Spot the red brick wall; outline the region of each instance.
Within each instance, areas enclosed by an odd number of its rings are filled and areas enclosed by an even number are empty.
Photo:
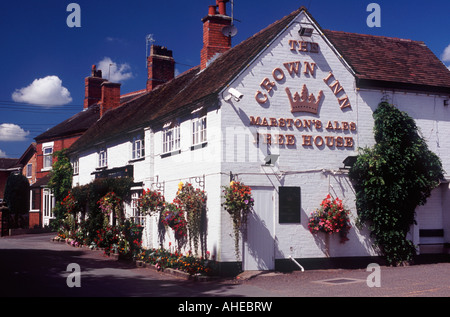
[[[109,110],[112,109],[116,108],[120,106],[120,88],[121,84],[117,83],[106,82],[102,84],[102,97],[101,102],[100,117]]]
[[[175,62],[172,56],[172,51],[168,50],[167,48],[154,45],[152,45],[150,55],[147,60],[148,71],[147,92],[152,90],[159,85],[171,80],[174,78]]]
[[[29,212],[29,228],[41,227],[41,212]]]
[[[224,16],[213,16],[209,15],[204,19],[203,30],[203,47],[201,51],[201,69],[206,68],[207,62],[214,56],[218,53],[222,53],[226,51],[231,48],[231,37],[223,35],[222,31],[225,26],[231,25],[231,18]]]

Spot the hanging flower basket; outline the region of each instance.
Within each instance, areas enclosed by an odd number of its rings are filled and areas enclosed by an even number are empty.
[[[201,238],[204,228],[203,220],[204,220],[206,209],[206,195],[204,191],[195,188],[189,183],[183,184],[181,181],[178,186],[178,190],[176,198],[174,201],[182,208],[186,216],[189,241],[190,245],[196,254],[198,249]]]
[[[345,208],[339,198],[333,200],[329,194],[322,202],[319,209],[312,213],[309,219],[308,227],[311,233],[316,234],[320,232],[328,234],[339,233],[341,239],[340,242],[344,243],[349,240],[347,235],[351,227],[349,217],[350,211]]]
[[[166,205],[166,206],[161,216],[161,222],[166,226],[170,227],[174,232],[176,240],[181,240],[187,236],[187,223],[182,210],[176,204],[170,203]]]
[[[142,195],[139,199],[139,208],[147,214],[151,215],[154,214],[162,208],[164,207],[165,203],[165,199],[163,195],[159,192],[148,189],[147,190],[143,190],[143,194]]]
[[[98,204],[101,210],[106,217],[105,219],[110,217],[110,216],[114,217],[115,216],[120,221],[118,222],[122,222],[123,218],[121,202],[121,199],[113,192],[109,192],[98,201]]]
[[[239,240],[240,232],[245,229],[247,221],[247,216],[251,211],[254,205],[254,200],[251,193],[251,188],[247,186],[240,182],[231,181],[229,186],[225,186],[223,191],[225,200],[222,205],[232,218],[235,242],[235,249],[236,257],[239,258]]]

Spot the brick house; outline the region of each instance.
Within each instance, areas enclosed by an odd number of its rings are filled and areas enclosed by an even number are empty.
[[[374,145],[372,114],[382,100],[388,100],[414,117],[430,147],[441,159],[445,170],[450,171],[450,142],[438,136],[450,134],[450,110],[448,106],[450,95],[450,72],[422,42],[401,39],[324,30],[303,6],[232,48],[229,37],[218,31],[231,24],[224,2],[219,0],[202,20],[204,24],[200,65],[104,113],[71,147],[69,152],[77,167],[73,185],[85,185],[97,177],[115,177],[125,171],[133,176],[136,185],[125,208],[127,216],[145,223],[144,243],[148,248],[160,246],[157,217],[142,216],[134,203],[145,188],[153,188],[161,191],[169,202],[175,196],[178,182],[189,182],[207,193],[207,233],[206,246],[216,257],[224,271],[236,265],[231,219],[222,206],[222,187],[234,180],[239,180],[252,187],[256,205],[247,225],[247,235],[240,247],[243,270],[269,270],[282,267],[294,257],[301,263],[314,263],[318,260],[332,259],[346,261],[377,256],[368,231],[352,228],[347,244],[340,244],[338,237],[314,237],[308,230],[308,217],[328,194],[340,198],[351,211],[353,222],[356,217],[355,195],[344,162],[357,155],[359,148]],[[411,238],[416,245],[442,245],[450,242],[450,175],[446,175],[426,205],[417,209],[418,224],[411,227]],[[175,242],[171,232],[166,232],[164,246]],[[423,231],[440,233],[433,236],[421,235]],[[286,205],[286,196],[291,203]],[[154,47],[153,54],[160,48]]]

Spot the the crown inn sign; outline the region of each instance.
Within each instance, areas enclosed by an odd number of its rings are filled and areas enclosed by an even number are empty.
[[[300,142],[294,134],[274,133],[257,133],[257,142],[261,140],[267,144],[277,144],[283,146],[294,146],[299,143],[305,147],[311,147],[315,146],[319,148],[327,147],[332,148],[342,148],[353,149],[355,144],[352,135],[358,130],[355,122],[328,120],[325,125],[320,119],[278,118],[268,118],[256,116],[250,116],[250,126],[255,126],[271,128],[277,128],[280,130],[297,129],[305,133],[301,135]],[[255,99],[260,105],[264,105],[269,101],[269,97],[276,86],[283,83],[287,73],[292,77],[299,77],[302,75],[311,78],[315,78],[317,65],[306,61],[295,61],[283,63],[284,68],[280,67],[273,69],[272,74],[273,80],[267,77],[263,79],[260,85],[261,89],[256,92]],[[309,113],[315,115],[319,115],[319,111],[320,105],[324,98],[324,94],[323,90],[318,91],[316,95],[308,90],[307,84],[303,84],[299,93],[288,87],[284,89],[290,104],[290,109],[292,113]],[[332,71],[322,80],[329,88],[336,98],[339,106],[341,110],[347,109],[351,109],[351,104],[348,97],[339,81],[335,78]],[[291,51],[296,51],[314,53],[319,53],[319,44],[311,42],[295,41],[289,40],[289,47]],[[326,136],[309,134],[314,131],[320,133],[325,130],[334,134]],[[345,136],[335,135],[339,133]]]

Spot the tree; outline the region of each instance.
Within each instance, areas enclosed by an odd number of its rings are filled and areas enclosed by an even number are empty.
[[[417,206],[425,204],[433,189],[438,186],[443,176],[442,164],[438,156],[429,150],[425,141],[419,134],[414,119],[387,102],[382,102],[374,113],[375,124],[374,133],[376,143],[373,148],[366,148],[361,150],[356,162],[350,171],[349,176],[353,183],[356,193],[356,205],[360,222],[368,224],[375,242],[390,264],[397,265],[403,262],[411,261],[416,251],[412,242],[406,238],[411,226],[415,223],[415,210]]]
[[[14,214],[14,224],[10,227],[14,227],[16,228],[20,227],[27,226],[26,224],[19,224],[19,217],[28,213],[29,209],[29,183],[27,179],[24,175],[20,174],[15,174],[13,173],[9,175],[5,188],[4,195],[5,202],[7,203],[10,213],[10,214]]]
[[[55,198],[55,207],[53,210],[56,220],[56,225],[58,228],[60,223],[64,217],[64,208],[61,207],[61,203],[68,194],[72,186],[72,179],[73,171],[72,166],[68,157],[66,153],[66,149],[62,149],[64,150],[54,152],[53,157],[57,158],[53,164],[49,182],[47,186],[51,189]]]

